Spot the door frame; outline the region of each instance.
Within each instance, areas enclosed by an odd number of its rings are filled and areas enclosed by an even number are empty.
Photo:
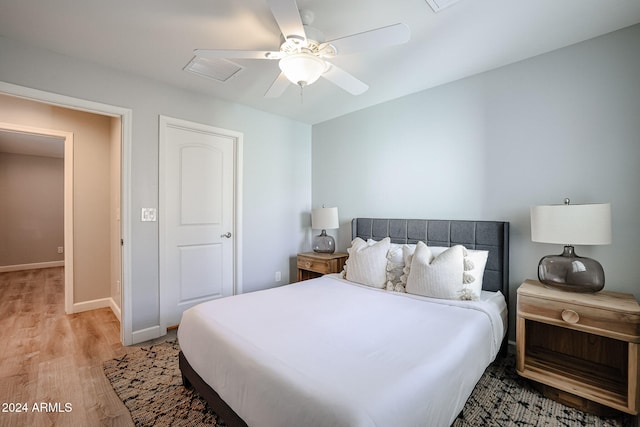
[[[120,184],[121,200],[120,204],[121,220],[121,233],[123,244],[121,250],[121,307],[120,338],[123,345],[133,345],[131,262],[131,246],[130,242],[131,230],[131,174],[132,110],[125,108],[96,102],[17,85],[0,81],[0,93],[64,108],[113,117],[119,117],[121,121],[121,175]],[[68,303],[66,295],[67,278],[65,269],[65,310]],[[65,232],[65,252],[67,252],[67,241]],[[67,152],[65,143],[65,166]],[[65,229],[67,219],[65,211]],[[65,264],[67,259],[68,252],[65,256]]]
[[[242,181],[243,173],[242,169],[243,133],[231,130],[175,118],[160,114],[159,119],[159,206],[159,261],[160,269],[159,273],[160,291],[160,335],[166,334],[168,325],[164,315],[164,305],[162,298],[165,278],[164,267],[166,226],[163,213],[167,202],[164,191],[166,175],[165,167],[166,131],[168,127],[175,127],[200,132],[207,134],[223,135],[232,139],[233,143],[234,172],[233,183],[233,214],[232,237],[234,246],[233,261],[233,296],[242,293],[242,202]]]

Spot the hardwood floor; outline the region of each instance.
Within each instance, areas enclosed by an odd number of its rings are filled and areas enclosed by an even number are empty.
[[[120,323],[110,309],[106,308],[69,315],[64,314],[64,281],[63,268],[49,268],[45,269],[0,273],[0,405],[0,426],[133,426],[132,421],[128,411],[112,389],[102,370],[102,362],[122,355],[136,347],[123,347],[120,342]]]

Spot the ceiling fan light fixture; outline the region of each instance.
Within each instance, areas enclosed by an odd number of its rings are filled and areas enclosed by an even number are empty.
[[[314,83],[327,69],[327,65],[324,60],[312,54],[303,52],[286,56],[279,61],[279,66],[289,81],[297,85],[304,86]]]

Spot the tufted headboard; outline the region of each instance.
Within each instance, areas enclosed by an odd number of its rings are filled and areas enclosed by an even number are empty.
[[[491,291],[501,291],[508,303],[509,291],[509,222],[490,221],[438,220],[412,219],[353,218],[352,223],[352,239],[359,237],[365,240],[370,239],[379,240],[389,236],[392,243],[416,243],[421,240],[430,246],[449,246],[461,244],[469,249],[488,250],[489,254],[483,280],[483,289]]]

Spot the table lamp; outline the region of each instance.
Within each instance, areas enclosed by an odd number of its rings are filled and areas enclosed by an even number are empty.
[[[530,208],[531,220],[531,240],[535,242],[561,244],[565,245],[563,254],[545,256],[540,261],[538,267],[538,279],[544,284],[550,287],[567,291],[588,293],[599,292],[604,286],[605,279],[603,269],[600,263],[593,259],[576,255],[573,245],[601,245],[610,244],[612,240],[611,221],[611,208],[609,203],[601,204],[583,204],[571,205],[569,199],[565,199],[564,205],[552,205],[534,206]]]
[[[333,237],[326,234],[326,229],[335,229],[339,228],[339,223],[337,207],[325,208],[324,206],[321,208],[312,209],[311,220],[311,225],[312,229],[321,229],[321,234],[313,237],[312,248],[314,252],[323,253],[334,253],[335,249],[335,241]]]

